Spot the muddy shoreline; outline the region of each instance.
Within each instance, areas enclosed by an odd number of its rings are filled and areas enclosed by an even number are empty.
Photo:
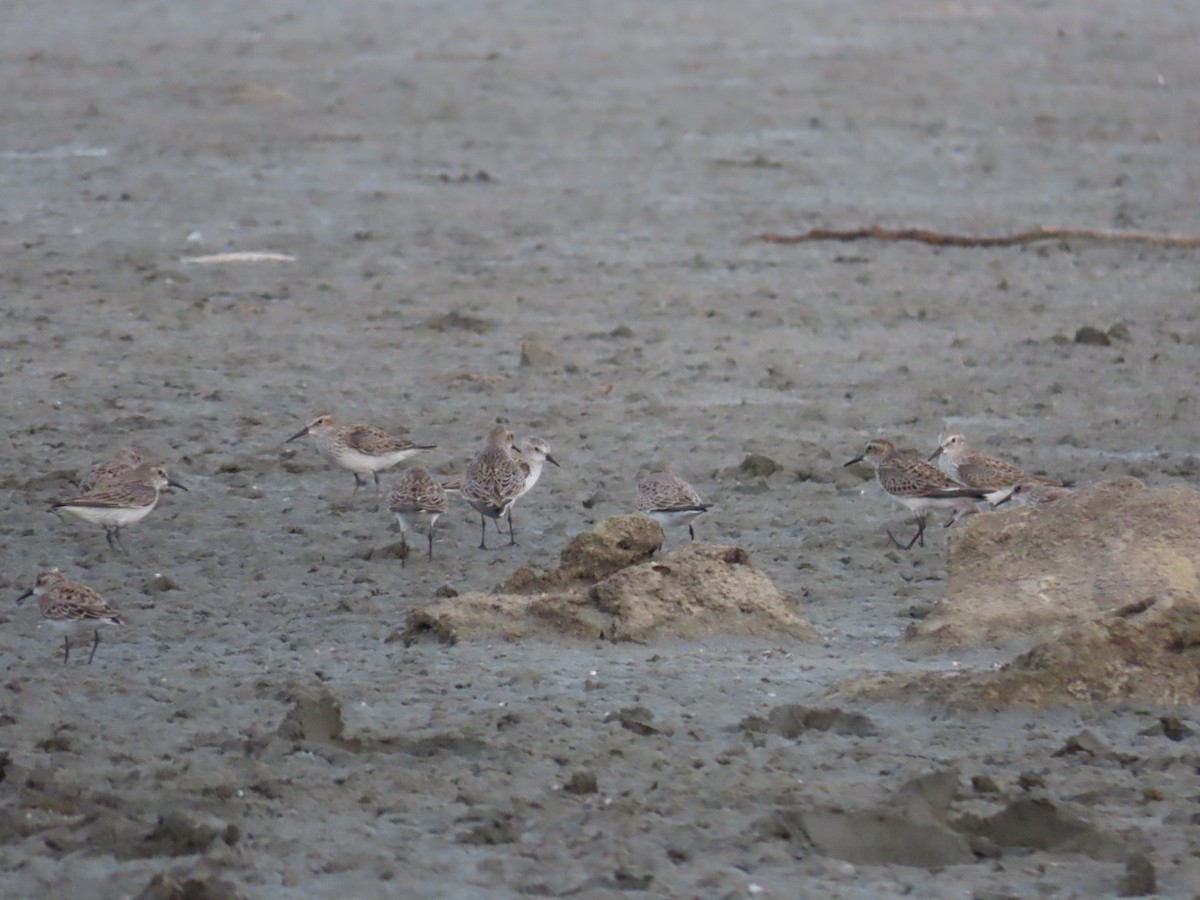
[[[1166,736],[1160,718],[1193,713],[1131,705],[965,712],[914,698],[865,701],[844,688],[878,675],[987,669],[1012,651],[923,652],[900,638],[946,589],[943,532],[906,555],[885,540],[908,516],[846,462],[875,434],[925,454],[948,424],[1002,456],[1086,482],[1131,475],[1151,485],[1196,484],[1200,431],[1196,254],[1186,249],[1075,241],[1012,248],[948,249],[885,243],[767,245],[755,234],[876,224],[985,234],[1049,225],[1197,232],[1197,17],[1190,4],[1053,4],[505,4],[310,6],[275,0],[256,5],[69,4],[51,18],[34,7],[11,9],[3,34],[0,156],[3,389],[9,431],[1,472],[0,585],[15,598],[52,565],[100,590],[129,621],[64,668],[59,640],[28,605],[0,611],[5,691],[0,706],[0,880],[6,896],[133,897],[164,874],[250,897],[747,896],[1099,896],[1117,892],[1133,851],[1145,851],[1163,896],[1190,896],[1200,879],[1195,735]],[[698,541],[739,546],[821,633],[819,643],[739,637],[616,644],[572,639],[389,643],[410,609],[442,593],[489,590],[521,566],[552,568],[571,537],[631,508],[638,469],[666,458],[716,507],[695,523]],[[434,559],[398,564],[387,506],[290,436],[322,409],[439,445],[420,461],[443,475],[461,470],[497,419],[547,439],[560,462],[518,506],[518,547],[479,552],[477,515],[460,503],[443,519]],[[129,558],[109,553],[100,528],[46,512],[94,459],[133,442],[189,486],[124,536]],[[904,837],[922,816],[946,855],[916,859]],[[839,810],[893,824],[844,840]],[[205,264],[194,257],[250,250],[295,260]],[[1037,845],[1003,816],[1040,815]],[[1059,752],[1086,730],[1105,752]],[[741,468],[748,453],[779,464],[769,475]],[[1106,345],[1074,340],[1082,327],[1117,336]]]

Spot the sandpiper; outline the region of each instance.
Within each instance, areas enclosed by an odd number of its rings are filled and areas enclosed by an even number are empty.
[[[116,610],[112,609],[97,591],[79,582],[69,581],[57,568],[39,573],[33,586],[17,599],[18,605],[31,595],[37,598],[41,616],[57,628],[64,630],[64,665],[69,660],[69,631],[79,629],[90,629],[94,631],[94,639],[88,664],[92,663],[99,641],[99,625],[123,625],[123,620]]]
[[[988,498],[994,508],[1010,502],[1013,507],[1039,505],[1056,501],[1072,493],[1070,488],[1034,479],[1018,480],[1010,489],[989,493]]]
[[[401,558],[402,568],[407,555],[407,544],[405,535],[410,526],[409,519],[423,516],[426,520],[428,535],[428,559],[433,560],[433,532],[436,521],[448,509],[446,492],[441,483],[434,479],[424,466],[415,465],[406,470],[394,486],[389,496],[389,508],[396,516],[400,528],[403,551]]]
[[[78,486],[79,494],[86,494],[108,482],[119,480],[124,477],[144,461],[141,451],[133,447],[126,447],[117,451],[110,459],[92,464]]]
[[[549,443],[538,437],[527,437],[521,441],[514,455],[525,474],[523,485],[513,502],[528,493],[540,479],[545,462],[549,462],[558,468],[561,465],[552,457]],[[508,518],[511,529],[512,525],[512,504],[509,505]]]
[[[635,504],[638,510],[664,527],[686,525],[691,539],[695,539],[692,521],[711,508],[712,504],[704,503],[694,487],[674,473],[669,463],[661,462],[654,465],[649,475],[638,483]]]
[[[362,476],[369,473],[373,475],[376,488],[380,483],[379,472],[395,465],[422,451],[437,448],[432,444],[419,444],[393,436],[378,428],[362,424],[343,424],[330,415],[324,413],[315,417],[301,430],[287,439],[286,443],[311,435],[316,438],[318,449],[338,465],[354,473],[356,492],[363,484]]]
[[[1013,464],[970,447],[962,433],[954,430],[948,430],[939,435],[938,448],[929,458],[931,462],[936,461],[938,468],[951,479],[965,485],[990,491],[1005,490],[1022,480],[1033,480],[1058,486],[1067,484],[1061,480],[1029,474]]]
[[[74,498],[54,503],[51,507],[68,512],[88,522],[103,526],[109,546],[127,553],[120,539],[120,529],[141,521],[157,506],[161,492],[173,487],[186,491],[183,485],[169,477],[164,467],[143,463],[119,479],[105,482],[92,491]]]
[[[888,531],[888,538],[898,547],[908,550],[919,541],[922,547],[927,513],[929,509],[956,507],[965,501],[983,499],[987,491],[964,485],[951,479],[935,466],[917,457],[901,455],[891,441],[877,437],[869,442],[864,452],[843,464],[849,466],[865,460],[875,467],[878,482],[890,496],[915,514],[918,527],[917,532],[907,544],[902,544]]]
[[[504,425],[497,425],[488,433],[483,450],[468,464],[464,473],[461,494],[481,515],[481,549],[486,549],[486,518],[500,519],[508,513],[512,503],[522,491],[528,475],[527,468],[516,457],[513,432]],[[510,545],[516,544],[510,517],[509,522]]]

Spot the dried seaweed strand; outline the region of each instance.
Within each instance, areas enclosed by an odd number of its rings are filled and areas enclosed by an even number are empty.
[[[1035,229],[1011,234],[976,236],[940,232],[917,228],[903,228],[897,229],[872,226],[867,228],[851,229],[814,228],[801,234],[766,233],[759,236],[758,241],[779,244],[794,244],[822,241],[842,241],[876,240],[898,242],[909,241],[938,246],[977,247],[997,247],[1021,245],[1044,241],[1077,239],[1112,242],[1133,242],[1176,247],[1200,247],[1200,234],[1159,233],[1121,229],[1103,229],[1043,226]]]

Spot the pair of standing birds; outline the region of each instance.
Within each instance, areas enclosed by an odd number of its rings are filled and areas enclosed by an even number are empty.
[[[481,514],[481,548],[486,549],[486,520],[508,518],[510,544],[516,544],[512,518],[512,505],[533,487],[540,478],[545,462],[558,466],[546,441],[536,437],[527,438],[517,446],[513,432],[505,426],[497,425],[488,435],[483,449],[469,463],[462,477],[440,482],[422,465],[408,468],[390,492],[388,506],[397,517],[401,532],[403,549],[407,551],[406,535],[413,519],[424,518],[428,537],[428,557],[433,558],[433,529],[437,520],[448,508],[447,494],[458,492]],[[286,442],[310,435],[317,440],[318,448],[340,466],[355,474],[356,490],[363,485],[363,476],[371,473],[377,487],[380,473],[422,451],[437,448],[432,444],[419,444],[395,436],[369,425],[341,423],[329,414],[320,414]]]
[[[497,425],[487,435],[483,448],[468,464],[461,480],[461,495],[481,516],[481,549],[486,549],[486,519],[491,518],[497,521],[497,528],[501,518],[508,517],[510,545],[515,544],[512,517],[512,505],[532,488],[540,477],[545,461],[560,466],[551,454],[548,444],[540,438],[528,438],[518,447],[515,443],[515,434],[504,425]]]
[[[923,547],[927,513],[934,508],[961,508],[970,501],[987,500],[995,507],[1008,502],[1018,505],[1027,505],[1054,501],[1067,492],[1071,482],[1029,473],[1006,461],[971,448],[961,432],[950,430],[939,435],[938,447],[927,460],[901,454],[890,440],[879,438],[871,440],[863,453],[846,462],[845,467],[864,461],[874,466],[879,483],[890,496],[915,514],[918,530],[907,544],[902,544],[888,531],[888,538],[898,547],[907,550],[919,541]]]
[[[161,492],[171,487],[187,490],[181,484],[169,478],[164,468],[143,462],[141,452],[134,448],[124,448],[108,460],[94,464],[80,482],[78,497],[54,503],[52,508],[68,512],[90,523],[103,525],[110,548],[126,551],[120,539],[120,528],[140,522],[156,507]],[[42,618],[53,626],[64,630],[64,664],[69,660],[71,630],[93,630],[93,641],[88,663],[93,661],[99,642],[99,626],[122,625],[123,619],[96,590],[80,582],[71,581],[56,568],[39,573],[32,587],[17,599],[18,605],[30,596],[36,597]]]
[[[76,497],[51,504],[52,508],[67,512],[87,522],[104,526],[108,547],[127,553],[120,539],[121,528],[140,522],[156,508],[162,492],[174,488],[186,491],[186,487],[169,477],[164,467],[143,461],[141,452],[135,448],[123,448],[110,459],[93,465],[79,484],[79,493]]]

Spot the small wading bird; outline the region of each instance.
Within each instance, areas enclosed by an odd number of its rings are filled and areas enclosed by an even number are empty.
[[[530,437],[521,441],[519,446],[515,446],[510,455],[522,468],[525,473],[524,485],[509,506],[507,517],[511,527],[512,521],[512,507],[516,500],[528,493],[539,480],[546,461],[557,467],[561,465],[553,458],[548,442],[538,437]],[[452,475],[441,482],[443,489],[448,493],[456,493],[461,494],[464,481],[464,475]],[[495,519],[497,533],[503,534],[499,519]]]
[[[432,444],[419,444],[393,436],[376,427],[362,424],[343,424],[328,414],[319,414],[302,429],[287,439],[285,444],[310,435],[316,439],[319,450],[336,464],[354,474],[356,492],[363,484],[362,475],[372,474],[377,489],[380,483],[379,472],[396,465],[422,451],[437,448]]]
[[[92,464],[78,486],[79,494],[86,494],[110,481],[120,480],[143,462],[142,452],[136,448],[128,447],[118,450],[110,459]]]
[[[936,508],[955,508],[967,501],[982,499],[987,495],[985,490],[966,486],[951,479],[931,463],[916,457],[901,455],[891,441],[881,438],[871,440],[863,453],[846,462],[844,467],[865,461],[875,468],[878,481],[886,493],[915,514],[918,531],[907,544],[902,544],[888,531],[888,537],[895,546],[909,551],[918,541],[924,547],[923,538],[928,510]]]
[[[1072,493],[1070,488],[1035,480],[1025,480],[1017,481],[1009,490],[990,493],[988,497],[995,509],[1006,503],[1010,503],[1014,507],[1038,505],[1054,502]]]
[[[481,516],[481,549],[486,549],[486,518],[498,520],[508,514],[514,500],[521,494],[527,479],[528,469],[517,458],[513,432],[503,425],[497,425],[487,435],[484,448],[468,464],[464,473],[461,491],[462,496]],[[516,544],[510,517],[509,522],[510,545]]]
[[[939,435],[939,446],[929,458],[946,476],[966,486],[993,491],[1008,489],[1019,481],[1034,481],[1061,487],[1070,484],[1059,479],[1029,474],[1011,463],[973,448],[969,445],[961,432],[949,430]]]
[[[41,616],[53,626],[64,631],[64,665],[69,660],[69,633],[73,630],[93,630],[94,638],[88,664],[92,663],[99,641],[99,626],[125,624],[116,610],[112,609],[98,592],[82,583],[70,581],[56,569],[39,573],[33,586],[16,600],[18,605],[31,595],[37,598]]]
[[[447,509],[447,496],[442,484],[433,478],[425,467],[415,464],[407,470],[395,484],[389,496],[389,508],[396,516],[401,532],[402,551],[401,564],[403,568],[407,553],[406,533],[410,526],[409,518],[425,517],[428,534],[428,559],[433,560],[433,532],[436,521]]]
[[[549,444],[543,439],[536,437],[529,437],[521,441],[516,450],[515,457],[525,473],[524,484],[510,505],[507,516],[512,529],[512,505],[531,490],[540,479],[545,463],[549,462],[556,467],[560,467],[559,463],[553,458]]]
[[[121,477],[101,482],[94,490],[74,498],[54,503],[52,509],[60,509],[88,522],[104,526],[109,547],[127,553],[120,539],[121,528],[141,522],[157,506],[161,492],[173,488],[187,490],[182,484],[170,478],[163,467],[143,463]]]
[[[686,524],[691,540],[695,539],[692,523],[697,517],[712,508],[712,504],[705,504],[692,485],[675,474],[669,463],[659,462],[652,468],[650,474],[638,483],[635,504],[638,511],[663,526],[681,527]]]

